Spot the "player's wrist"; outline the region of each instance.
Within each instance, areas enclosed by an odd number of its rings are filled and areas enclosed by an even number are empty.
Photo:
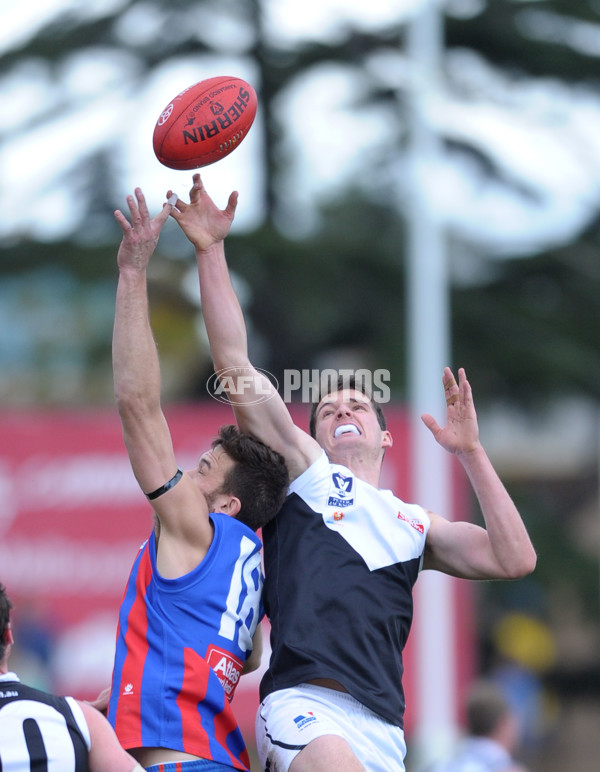
[[[130,281],[136,283],[141,280],[145,281],[147,272],[147,264],[118,263],[119,276],[122,281]]]
[[[487,455],[479,439],[478,439],[456,450],[456,457],[464,464],[473,463],[479,459],[487,456]]]
[[[222,254],[224,241],[223,239],[218,239],[208,243],[196,242],[194,243],[196,255],[198,259],[209,259],[212,257],[217,257]]]

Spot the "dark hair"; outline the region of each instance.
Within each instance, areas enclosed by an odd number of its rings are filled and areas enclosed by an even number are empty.
[[[318,407],[325,396],[336,391],[349,390],[359,391],[369,398],[377,418],[379,425],[382,430],[386,430],[387,426],[386,420],[381,405],[372,399],[372,395],[369,390],[361,379],[356,379],[355,375],[347,375],[339,374],[336,384],[328,383],[328,388],[322,390],[317,400],[311,406],[309,421],[309,428],[310,434],[314,439],[316,436],[316,414]]]
[[[6,593],[5,587],[0,582],[0,660],[4,659],[6,647],[5,638],[6,640],[6,632],[10,624],[10,612],[13,606]]]
[[[240,498],[241,510],[235,517],[255,531],[267,524],[279,511],[284,501],[289,483],[289,475],[283,456],[255,438],[240,432],[237,426],[225,425],[220,428],[218,437],[212,444],[213,448],[220,446],[235,463],[225,477],[221,490]]]
[[[499,688],[492,682],[482,680],[475,683],[470,691],[466,706],[466,717],[469,734],[480,737],[490,736],[497,727],[500,721],[509,713],[510,709],[508,704]]]

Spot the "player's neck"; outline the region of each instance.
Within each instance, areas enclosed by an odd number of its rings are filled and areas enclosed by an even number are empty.
[[[382,463],[380,458],[373,459],[365,457],[363,453],[355,453],[351,451],[336,453],[335,457],[330,458],[331,463],[342,465],[348,468],[356,477],[377,488],[379,487]]]

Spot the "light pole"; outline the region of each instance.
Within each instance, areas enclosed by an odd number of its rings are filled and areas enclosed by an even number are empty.
[[[444,231],[432,195],[435,185],[435,175],[441,168],[442,149],[439,137],[431,129],[425,114],[427,102],[436,93],[442,47],[442,16],[437,0],[425,0],[408,26],[407,51],[411,69],[409,92],[409,145],[408,150],[410,177],[406,198],[408,241],[408,365],[414,475],[413,500],[445,516],[451,516],[450,473],[449,456],[435,442],[420,420],[422,413],[431,413],[442,423],[446,411],[441,379],[444,366],[450,364],[450,332],[449,289]],[[416,655],[416,735],[410,754],[419,769],[448,750],[457,733],[454,633],[454,608],[451,577],[437,572],[424,572],[418,579],[415,590],[415,623],[413,631]]]

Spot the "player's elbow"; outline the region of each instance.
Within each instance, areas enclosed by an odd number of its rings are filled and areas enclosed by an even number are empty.
[[[537,564],[537,555],[532,547],[527,559],[524,563],[522,573],[522,577],[529,575],[534,572]]]
[[[258,669],[261,663],[263,650],[262,629],[259,623],[252,640],[252,649],[245,661],[242,671],[242,676]]]
[[[537,562],[537,556],[533,547],[531,547],[519,554],[515,555],[509,565],[505,567],[506,571],[506,578],[514,580],[523,578],[531,574],[535,570]]]
[[[127,383],[115,384],[114,393],[115,401],[119,415],[124,419],[128,418],[140,420],[146,416],[154,406],[145,391]]]
[[[241,671],[241,675],[246,675],[257,670],[260,665],[260,657],[254,659],[251,657],[246,660]]]
[[[252,652],[245,661],[241,672],[242,676],[255,671],[260,667],[262,658],[262,645],[255,645]]]

